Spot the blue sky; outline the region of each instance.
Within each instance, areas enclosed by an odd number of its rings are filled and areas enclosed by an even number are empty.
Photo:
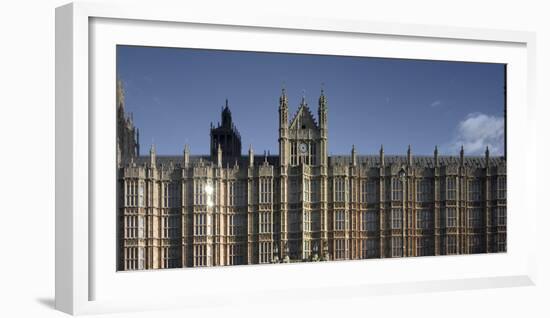
[[[132,112],[135,124],[139,128],[142,155],[155,143],[158,154],[181,154],[185,144],[189,144],[192,154],[208,154],[210,123],[220,122],[220,111],[227,97],[235,124],[241,133],[244,154],[251,143],[257,154],[267,150],[274,154],[278,153],[278,101],[283,85],[287,90],[291,119],[304,93],[313,114],[317,114],[318,98],[323,84],[328,102],[329,154],[349,154],[353,143],[359,154],[376,154],[383,143],[386,154],[405,154],[410,143],[414,154],[432,154],[436,144],[442,154],[457,154],[461,144],[467,154],[481,155],[487,145],[493,154],[502,154],[504,149],[504,64],[495,64],[374,58],[210,50],[117,46],[117,72],[124,85],[127,112]]]

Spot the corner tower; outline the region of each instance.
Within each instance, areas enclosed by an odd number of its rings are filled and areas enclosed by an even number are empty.
[[[231,112],[228,105],[228,101],[226,98],[225,104],[222,108],[221,115],[221,125],[219,122],[216,128],[211,123],[210,138],[210,155],[213,162],[217,162],[218,152],[218,148],[221,148],[222,155],[224,162],[231,162],[240,157],[241,155],[241,137],[237,129],[232,120]]]

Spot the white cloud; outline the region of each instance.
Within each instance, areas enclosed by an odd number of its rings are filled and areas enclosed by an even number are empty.
[[[504,118],[492,116],[481,113],[470,113],[457,126],[455,138],[450,144],[450,151],[457,153],[463,144],[465,154],[470,155],[480,155],[484,154],[485,148],[489,146],[489,150],[492,155],[502,155],[504,152]]]
[[[429,105],[432,107],[436,107],[441,105],[442,103],[442,101],[441,100],[437,100],[433,102]]]

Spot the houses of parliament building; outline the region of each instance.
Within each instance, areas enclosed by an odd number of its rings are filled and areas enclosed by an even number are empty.
[[[315,118],[303,97],[294,116],[289,117],[288,100],[284,88],[279,99],[278,111],[279,125],[279,155],[256,154],[251,146],[245,156],[241,150],[241,137],[234,123],[227,101],[222,108],[220,123],[210,127],[210,153],[195,156],[186,144],[180,156],[159,156],[153,146],[147,155],[140,155],[139,132],[132,120],[125,112],[124,94],[120,82],[117,88],[117,217],[118,270],[132,270],[310,261],[317,261],[506,252],[506,159],[501,156],[490,156],[488,148],[483,156],[465,156],[463,149],[455,156],[440,156],[436,147],[432,156],[414,156],[410,146],[405,155],[386,155],[382,146],[376,155],[359,155],[353,145],[348,155],[328,156],[329,133],[327,97],[321,90]]]

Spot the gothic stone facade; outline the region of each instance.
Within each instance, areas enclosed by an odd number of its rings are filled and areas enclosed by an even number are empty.
[[[284,89],[279,102],[279,155],[255,155],[250,147],[247,156],[240,156],[240,137],[233,125],[227,104],[222,111],[222,125],[211,130],[211,154],[192,156],[186,145],[182,156],[157,156],[153,146],[148,156],[129,156],[121,160],[118,173],[119,270],[129,270],[307,261],[337,260],[502,252],[506,252],[506,163],[504,158],[490,156],[470,157],[461,152],[456,156],[439,156],[436,148],[433,156],[413,156],[410,147],[405,156],[387,156],[382,147],[377,155],[359,156],[353,146],[349,156],[328,156],[328,111],[326,97],[321,93],[316,121],[303,97],[297,112],[289,122],[288,102]],[[224,151],[228,152],[229,160],[224,160]],[[221,133],[219,127],[229,128]],[[231,138],[233,143],[223,143]]]

